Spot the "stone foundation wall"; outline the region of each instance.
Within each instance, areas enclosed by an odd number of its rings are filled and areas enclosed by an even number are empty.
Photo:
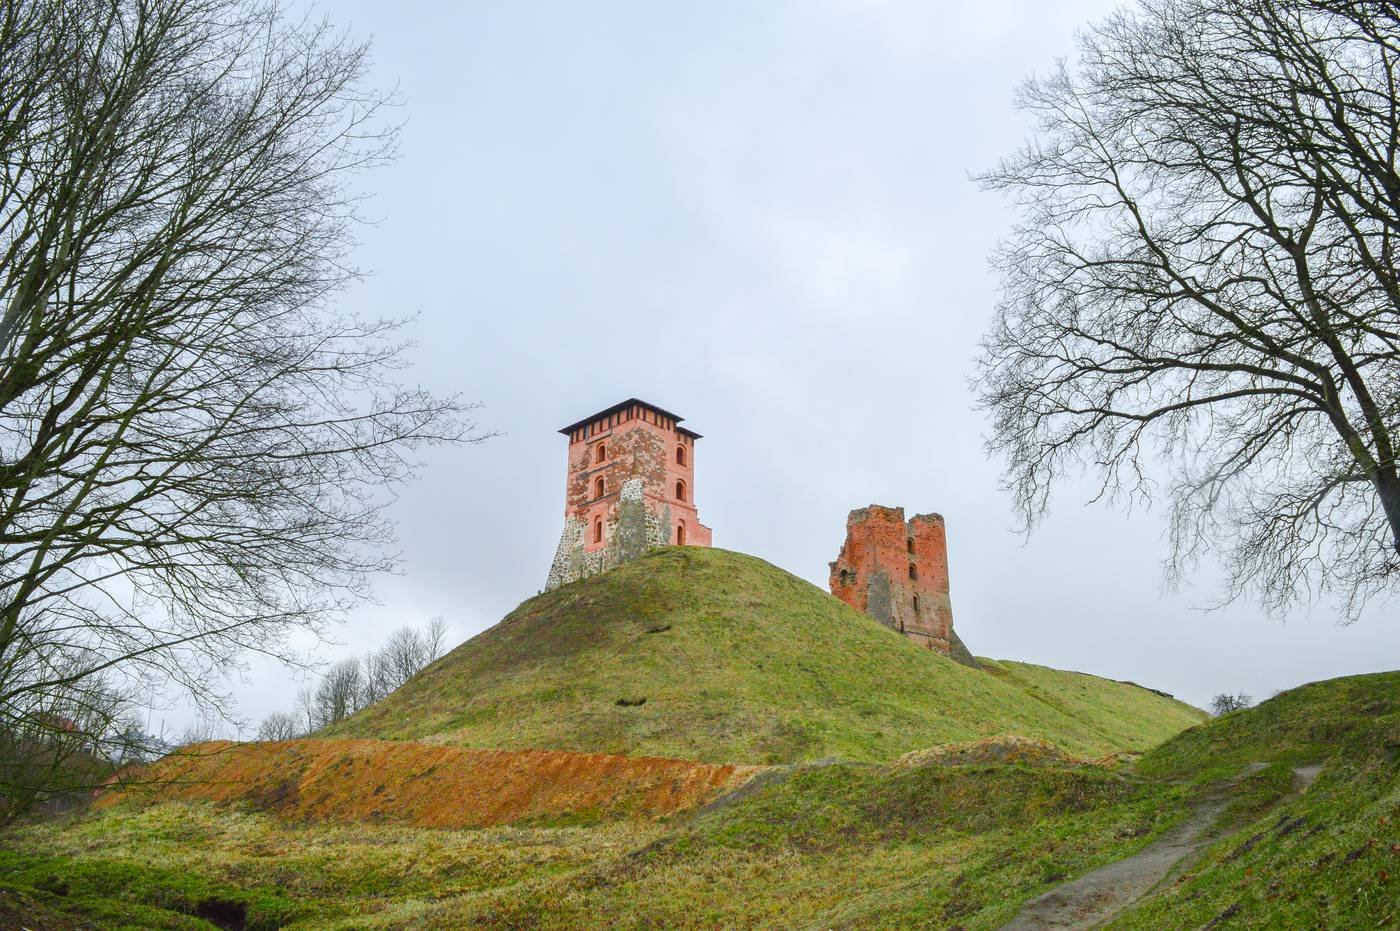
[[[547,578],[545,590],[552,590],[562,585],[605,571],[642,555],[652,548],[670,544],[672,522],[669,505],[662,503],[649,503],[644,491],[645,483],[641,478],[631,478],[622,483],[620,490],[605,519],[605,543],[600,547],[589,547],[585,541],[589,525],[574,515],[566,517],[564,530]]]
[[[903,509],[873,505],[850,512],[847,522],[847,535],[837,560],[831,563],[830,590],[834,596],[921,645],[970,665],[977,664],[953,630],[944,521],[939,514],[916,515],[906,522]]]

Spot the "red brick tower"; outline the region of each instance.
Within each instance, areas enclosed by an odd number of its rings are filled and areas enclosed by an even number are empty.
[[[847,536],[837,560],[831,563],[830,590],[835,596],[919,644],[971,665],[977,664],[953,630],[944,518],[937,514],[917,515],[906,522],[903,509],[873,505],[850,512],[847,522]]]
[[[550,573],[548,589],[603,570],[658,545],[711,546],[712,530],[700,523],[695,503],[694,458],[699,434],[679,425],[683,418],[633,397],[559,430],[569,438],[564,533]]]

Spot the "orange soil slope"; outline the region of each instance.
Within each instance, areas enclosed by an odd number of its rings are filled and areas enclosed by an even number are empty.
[[[708,764],[660,758],[547,751],[480,750],[411,742],[313,738],[272,743],[207,742],[183,749],[144,770],[101,801],[106,804],[125,799],[179,799],[247,803],[292,819],[351,821],[376,820],[439,828],[483,827],[528,819],[580,815],[656,817],[701,805],[750,779],[761,767]]]

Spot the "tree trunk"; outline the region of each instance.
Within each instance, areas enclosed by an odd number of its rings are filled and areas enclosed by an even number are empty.
[[[1400,478],[1394,477],[1381,477],[1376,480],[1376,485],[1384,511],[1388,520],[1392,535],[1392,546],[1398,556],[1400,556]]]

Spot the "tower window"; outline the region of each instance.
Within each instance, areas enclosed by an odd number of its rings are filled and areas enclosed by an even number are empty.
[[[909,580],[917,580],[917,573],[916,568],[912,563],[908,570]]]
[[[683,521],[678,524],[676,530],[676,544],[683,547],[686,543],[686,529]]]
[[[606,458],[606,447],[605,443],[599,442],[595,448],[595,452],[594,459],[595,463],[602,463]]]
[[[676,464],[684,466],[686,463],[686,451],[684,446],[678,446],[676,450]]]
[[[603,522],[601,517],[595,519],[594,528],[594,542],[599,543],[603,541]]]
[[[684,502],[686,499],[686,491],[685,482],[682,480],[677,480],[675,487],[675,496],[678,501]]]
[[[603,497],[605,492],[605,485],[603,477],[599,477],[595,480],[594,487],[594,497],[599,498]]]
[[[919,599],[917,595],[913,595],[913,608],[916,613],[919,611]]]
[[[910,555],[914,553],[914,541],[912,537],[907,539],[907,551]]]

